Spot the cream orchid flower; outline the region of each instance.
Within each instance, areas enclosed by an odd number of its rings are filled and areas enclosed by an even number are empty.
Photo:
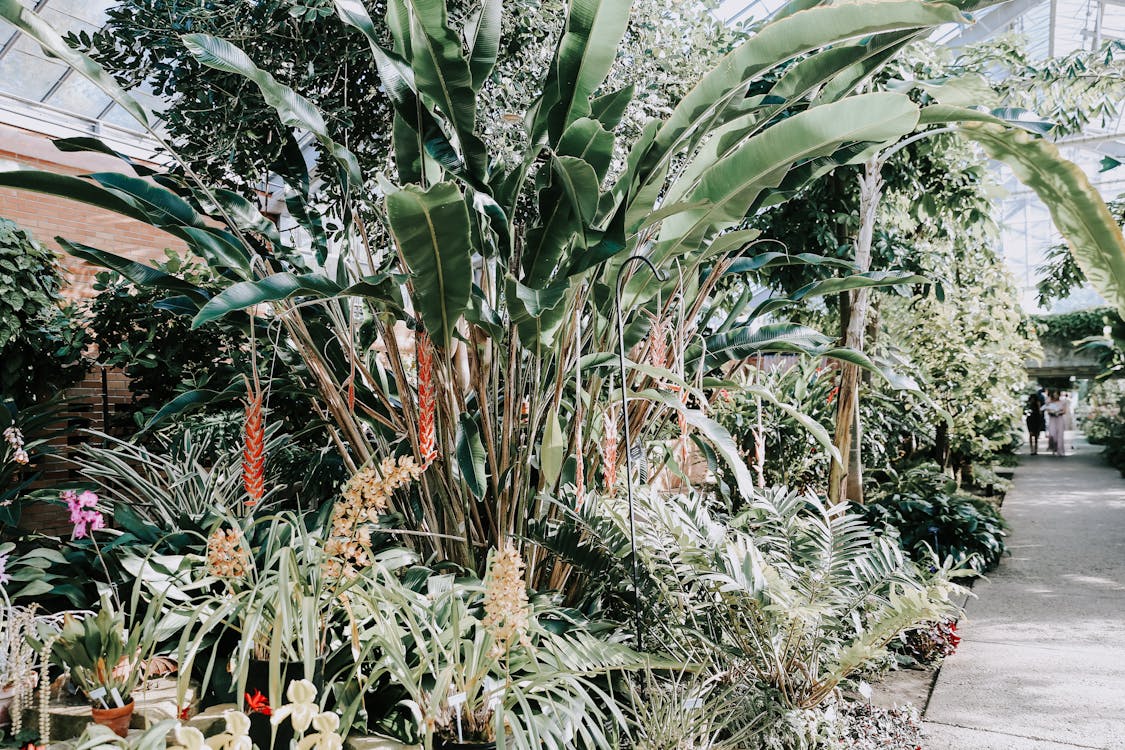
[[[226,721],[227,731],[206,739],[205,744],[212,750],[253,750],[253,743],[249,735],[251,723],[247,715],[238,711],[225,711],[224,716]]]
[[[312,726],[316,731],[302,738],[297,745],[297,750],[343,750],[343,739],[338,732],[339,724],[339,716],[333,712],[322,712],[312,719]]]
[[[276,726],[288,718],[291,723],[295,733],[302,734],[306,731],[320,710],[316,702],[317,689],[309,680],[297,680],[290,683],[287,689],[286,695],[290,702],[273,711],[271,718],[271,723]]]
[[[179,745],[168,748],[168,750],[203,750],[206,746],[206,742],[204,736],[201,731],[194,727],[186,726],[181,724],[176,727],[174,731],[175,740]]]

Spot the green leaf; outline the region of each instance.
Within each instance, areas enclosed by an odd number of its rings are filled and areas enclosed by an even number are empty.
[[[704,349],[693,347],[684,357],[693,364],[698,364],[703,351],[707,353],[702,365],[705,373],[727,362],[744,359],[751,356],[772,352],[803,353],[816,353],[831,342],[831,338],[811,328],[790,323],[775,323],[758,327],[747,325],[707,337]]]
[[[448,349],[456,324],[468,306],[472,286],[471,233],[469,210],[457,185],[450,182],[442,182],[425,189],[411,185],[389,194],[386,199],[387,217],[391,233],[413,275],[414,303],[421,315],[431,339],[440,346]]]
[[[598,207],[599,189],[599,181],[593,168],[580,158],[571,156],[561,156],[552,159],[553,171],[581,221],[587,225],[591,222]]]
[[[473,78],[468,60],[463,56],[461,39],[449,28],[445,0],[409,0],[414,12],[410,14],[411,67],[413,71],[417,90],[431,101],[452,125],[463,158],[471,173],[481,179],[486,170],[484,145],[475,134],[477,101]]]
[[[196,33],[183,35],[182,40],[187,50],[202,64],[215,69],[244,76],[257,85],[265,100],[277,113],[285,125],[306,130],[313,134],[325,149],[341,166],[340,178],[344,189],[357,189],[362,185],[363,179],[357,159],[349,150],[334,141],[330,136],[323,116],[309,100],[279,82],[269,73],[257,67],[245,52],[230,42],[209,35]]]
[[[686,192],[686,201],[711,201],[707,208],[682,212],[664,222],[658,246],[651,258],[658,266],[667,258],[694,251],[708,235],[739,223],[764,191],[777,186],[795,163],[833,153],[842,144],[858,142],[882,143],[894,140],[914,130],[918,119],[918,108],[902,94],[882,92],[858,96],[813,108],[789,117],[760,133],[744,140],[735,149],[714,140],[708,142],[693,160],[691,169],[699,175],[694,188]]]
[[[69,241],[61,237],[56,237],[56,241],[67,253],[91,263],[114,271],[135,284],[180,292],[202,303],[210,298],[210,293],[206,290],[165,272],[108,252],[79,243]]]
[[[480,436],[477,421],[468,414],[462,414],[460,418],[458,434],[456,442],[456,453],[461,476],[472,494],[478,499],[483,498],[487,487],[487,476],[485,460],[485,451]]]
[[[769,299],[761,303],[750,315],[751,319],[759,318],[777,309],[806,300],[840,293],[863,288],[879,288],[898,285],[931,283],[932,280],[926,277],[901,271],[874,271],[841,277],[835,277],[809,283],[788,296]]]
[[[503,10],[502,0],[484,0],[469,29],[469,48],[471,52],[469,60],[473,89],[478,92],[491,73],[497,61],[502,24]]]
[[[505,296],[512,322],[517,326],[520,342],[531,351],[539,347],[551,347],[554,343],[554,338],[569,310],[564,303],[570,285],[566,282],[540,289],[535,289],[523,284],[511,276],[507,276],[505,286]]]
[[[543,487],[549,492],[553,489],[558,480],[562,467],[566,449],[565,434],[560,423],[558,412],[554,411],[548,416],[539,453],[540,470],[543,482]]]
[[[619,44],[624,36],[629,18],[630,0],[571,0],[568,7],[566,25],[544,84],[542,97],[538,105],[532,128],[532,141],[537,141],[548,131],[556,141],[569,125],[576,120],[591,114],[590,98],[601,85],[614,62]]]
[[[117,213],[147,224],[154,224],[146,213],[139,208],[131,201],[86,179],[36,170],[23,169],[0,172],[0,186],[52,195],[80,202]]]
[[[856,38],[893,30],[920,29],[964,20],[964,16],[954,5],[894,1],[879,3],[877,11],[864,3],[817,7],[785,17],[768,24],[721,60],[678,104],[664,124],[653,145],[649,168],[654,168],[653,161],[664,161],[690,137],[705,130],[710,122],[757,76],[793,58],[810,51]]]
[[[983,123],[962,125],[960,132],[981,145],[989,156],[1008,165],[1023,184],[1035,191],[1050,212],[1056,227],[1065,238],[1076,261],[1096,290],[1115,305],[1120,313],[1125,315],[1125,238],[1118,223],[1083,171],[1078,166],[1062,157],[1055,145],[1023,131]]]

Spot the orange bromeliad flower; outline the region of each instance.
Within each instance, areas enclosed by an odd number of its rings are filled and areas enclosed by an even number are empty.
[[[249,499],[245,504],[249,507],[254,507],[264,496],[264,464],[265,460],[264,449],[264,426],[262,412],[262,395],[259,389],[250,388],[248,383],[248,399],[246,409],[244,433],[243,468],[244,485]]]
[[[423,468],[432,463],[437,457],[435,420],[436,402],[433,381],[433,350],[427,334],[419,330],[416,341],[416,358],[418,378],[418,398],[419,416],[418,421],[420,458]]]

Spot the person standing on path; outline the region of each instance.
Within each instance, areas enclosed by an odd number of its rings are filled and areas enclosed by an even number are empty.
[[[1031,393],[1029,397],[1025,408],[1026,418],[1026,424],[1029,436],[1030,455],[1037,455],[1040,434],[1046,429],[1046,423],[1042,409],[1044,405],[1038,393]]]
[[[1047,430],[1049,438],[1050,447],[1054,455],[1066,456],[1065,433],[1069,415],[1069,399],[1061,399],[1059,391],[1051,389],[1048,393],[1047,403],[1041,408],[1047,416]]]

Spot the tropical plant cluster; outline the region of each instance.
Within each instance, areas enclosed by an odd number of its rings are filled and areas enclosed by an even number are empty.
[[[1017,370],[1028,347],[995,251],[980,152],[1007,163],[1047,201],[1086,275],[1108,294],[1125,287],[1125,241],[1094,188],[1041,134],[1047,125],[1013,113],[996,90],[982,107],[965,106],[962,84],[905,49],[988,2],[795,3],[753,29],[717,24],[709,4],[576,0],[560,3],[318,0],[182,4],[132,0],[111,11],[104,31],[64,38],[17,0],[0,0],[0,16],[123,107],[159,143],[166,165],[140,164],[91,136],[56,143],[119,158],[122,170],[77,177],[29,169],[0,173],[0,186],[79,200],[161,229],[190,252],[148,265],[61,237],[64,251],[105,268],[90,313],[99,357],[136,381],[136,413],[118,436],[90,432],[67,457],[78,481],[45,490],[69,515],[68,539],[23,534],[0,549],[0,585],[34,632],[7,678],[44,703],[60,678],[92,712],[79,747],[337,750],[359,735],[419,748],[785,748],[917,747],[917,716],[855,705],[853,688],[919,632],[958,617],[959,579],[998,563],[1004,527],[995,508],[956,489],[991,480],[983,468],[1006,450],[1019,412]],[[127,736],[129,716],[152,684],[174,684],[180,717]],[[13,412],[3,460],[23,466],[39,436],[25,412]],[[158,120],[128,90],[144,84],[164,101]],[[223,725],[200,730],[189,721],[197,709],[223,710]]]

